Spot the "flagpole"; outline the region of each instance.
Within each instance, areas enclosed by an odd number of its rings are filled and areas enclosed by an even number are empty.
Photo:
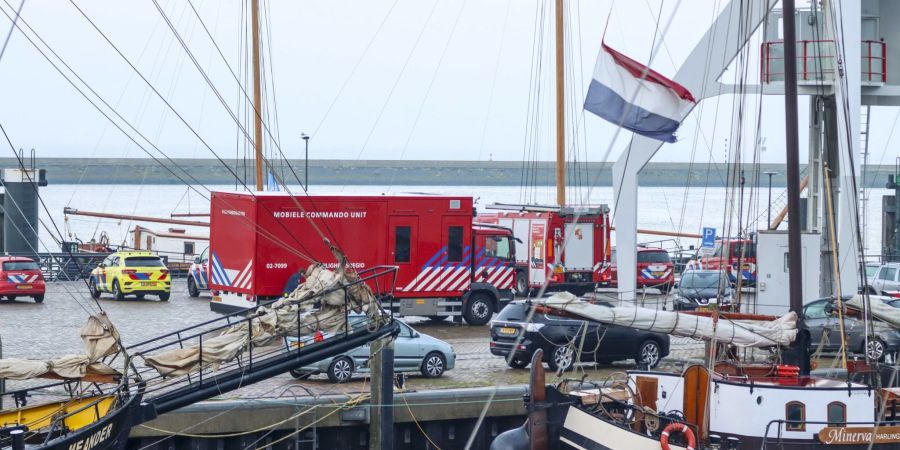
[[[556,67],[556,174],[557,204],[563,207],[566,203],[566,183],[565,174],[566,170],[565,151],[565,104],[564,37],[565,22],[564,17],[564,0],[556,0],[555,7],[556,51],[555,55]]]

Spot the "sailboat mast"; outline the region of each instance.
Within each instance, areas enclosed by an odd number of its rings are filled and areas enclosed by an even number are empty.
[[[803,306],[802,283],[802,266],[800,226],[800,185],[799,160],[797,71],[796,60],[795,0],[783,0],[783,19],[785,91],[786,176],[787,180],[788,220],[789,295],[790,310],[798,315],[798,329],[802,329],[802,310]],[[800,333],[794,343],[797,359],[803,373],[808,373],[809,367],[808,349],[804,333]]]
[[[564,38],[565,23],[564,16],[564,0],[556,0],[555,15],[555,41],[556,45],[555,52],[556,74],[556,178],[557,202],[559,206],[564,206],[566,202],[566,184],[565,175],[566,171],[565,150],[565,82],[564,59],[565,55]]]
[[[252,22],[251,27],[252,33],[253,55],[254,104],[254,121],[255,169],[256,191],[263,191],[263,161],[262,116],[261,93],[260,60],[259,9],[259,0],[251,0],[251,18]]]

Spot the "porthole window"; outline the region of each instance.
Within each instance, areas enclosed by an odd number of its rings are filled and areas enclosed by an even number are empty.
[[[794,401],[786,404],[785,411],[785,431],[805,431],[805,406],[803,403]]]
[[[827,416],[828,426],[835,427],[844,426],[846,422],[846,405],[841,402],[832,402],[827,405]]]

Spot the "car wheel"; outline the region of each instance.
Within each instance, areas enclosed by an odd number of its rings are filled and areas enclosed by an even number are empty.
[[[878,338],[869,340],[865,345],[866,349],[866,355],[869,359],[877,361],[882,361],[886,354],[886,347],[883,341]]]
[[[666,294],[672,290],[673,284],[674,283],[668,283],[661,285],[658,287],[659,291],[663,294]]]
[[[300,380],[304,380],[308,378],[313,374],[312,372],[302,371],[298,369],[293,369],[291,370],[290,371],[290,375],[296,379]]]
[[[568,346],[558,346],[551,352],[549,352],[549,359],[545,361],[552,371],[565,371],[572,367],[574,363],[575,355],[574,351]]]
[[[445,370],[446,365],[446,361],[443,355],[438,352],[432,352],[427,355],[422,363],[421,370],[422,374],[427,378],[438,378],[442,376]]]
[[[95,278],[94,280],[92,277],[89,283],[89,289],[91,297],[95,299],[99,299],[101,295],[101,293],[97,287]]]
[[[159,297],[160,301],[167,302],[170,298],[171,293],[165,292],[167,293],[163,293],[159,294]]]
[[[38,303],[42,303],[44,300],[44,295],[42,294],[38,295],[36,295],[33,297],[35,302]]]
[[[144,300],[145,296],[145,294],[136,294],[136,298],[139,300]]]
[[[327,375],[330,381],[337,383],[343,383],[348,381],[351,379],[354,369],[352,360],[349,357],[343,356],[333,360],[329,366]]]
[[[124,295],[121,291],[118,280],[114,280],[113,282],[112,289],[112,294],[115,300],[119,301],[124,300]]]
[[[493,303],[487,295],[482,293],[472,294],[468,300],[464,314],[466,322],[471,325],[486,325],[493,315]]]
[[[8,299],[6,300],[13,301],[18,297],[10,295],[9,295],[5,297]]]
[[[188,289],[189,297],[194,298],[195,298],[199,297],[200,293],[199,289],[197,288],[196,283],[193,277],[194,276],[189,276],[188,279]]]
[[[516,281],[515,288],[517,296],[528,296],[529,291],[526,273],[521,271],[516,273]]]
[[[650,368],[654,368],[659,364],[661,357],[661,349],[659,345],[656,341],[651,339],[643,342],[640,346],[637,354],[635,358],[638,364],[645,364]]]
[[[516,357],[511,360],[508,360],[507,363],[511,368],[516,369],[523,369],[527,367],[528,366],[530,362],[528,360],[522,359]]]

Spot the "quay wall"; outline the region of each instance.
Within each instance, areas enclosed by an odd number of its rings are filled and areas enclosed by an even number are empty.
[[[278,398],[242,399],[201,402],[161,416],[150,422],[132,428],[128,448],[155,449],[225,449],[238,448],[311,449],[315,448],[368,449],[369,402],[364,402],[348,408],[339,407],[353,399],[355,395],[306,396],[298,385]],[[485,450],[498,433],[523,425],[526,415],[523,400],[526,389],[525,385],[494,388],[453,389],[398,393],[394,394],[394,448],[399,450],[427,448],[428,443],[420,427],[439,448],[464,448],[480,415],[489,402],[485,418],[475,435],[472,448]]]

